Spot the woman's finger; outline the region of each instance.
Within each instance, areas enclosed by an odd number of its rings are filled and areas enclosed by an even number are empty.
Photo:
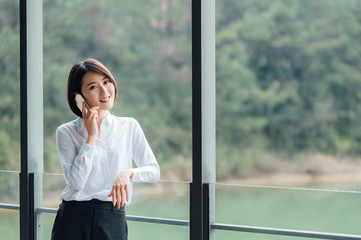
[[[82,102],[82,114],[83,120],[85,118],[86,114],[86,106],[85,102]]]
[[[85,102],[83,102],[86,109],[87,110],[89,111],[90,108],[88,104],[84,101]]]
[[[118,188],[116,192],[117,204],[118,210],[120,208],[121,196],[122,195],[121,190],[122,192],[121,188]]]
[[[112,197],[112,201],[114,207],[115,205],[115,191],[114,186],[113,188],[108,196],[108,197]]]
[[[117,205],[116,204],[116,190],[117,189],[113,188],[112,197],[113,206]]]
[[[129,199],[129,194],[128,185],[125,186],[126,202],[127,201],[128,203]]]
[[[121,205],[123,208],[124,205],[124,201],[125,203],[124,198],[125,198],[124,195],[125,195],[124,188],[122,188],[121,191]]]

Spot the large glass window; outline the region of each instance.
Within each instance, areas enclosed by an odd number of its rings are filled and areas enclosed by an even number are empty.
[[[19,181],[20,159],[20,71],[19,64],[20,60],[19,55],[19,1],[3,0],[0,3],[0,87],[0,178],[0,203],[8,205],[19,205]],[[7,208],[0,208],[0,236],[5,239],[19,239],[19,211]]]
[[[5,0],[0,1],[0,40],[1,44],[0,49],[0,76],[1,74],[0,83],[1,86],[0,91],[0,143],[0,170],[16,171],[20,171],[20,70],[19,65],[20,61],[19,44],[19,4],[17,1]]]
[[[73,64],[89,57],[98,59],[106,65],[113,74],[118,86],[118,98],[111,112],[115,116],[133,117],[138,120],[161,167],[161,182],[154,184],[134,184],[133,204],[127,207],[127,214],[152,217],[189,220],[189,182],[191,178],[192,137],[191,60],[191,1],[167,1],[151,0],[121,1],[117,0],[104,2],[79,0],[71,1],[53,1],[45,0],[43,9],[44,21],[44,166],[44,207],[57,208],[60,202],[59,196],[65,184],[58,158],[55,141],[55,131],[58,126],[76,118],[69,109],[66,98],[66,87],[68,74]],[[140,232],[131,228],[154,228],[158,236],[164,233],[164,239],[175,233],[174,237],[181,236],[179,240],[190,234],[187,227],[155,225],[151,223],[130,222],[129,231],[139,235],[130,235],[130,239],[138,239]],[[48,238],[52,225],[44,225],[44,239]],[[44,219],[52,219],[56,215],[44,214]],[[140,231],[149,236],[149,231]]]
[[[66,84],[69,71],[73,64],[87,57],[94,57],[103,62],[111,71],[115,77],[119,90],[117,101],[112,111],[114,115],[135,117],[140,123],[162,168],[162,178],[176,180],[190,180],[191,152],[191,18],[190,1],[112,1],[103,2],[78,0],[70,2],[44,1],[44,110],[45,158],[44,163],[46,172],[61,172],[57,156],[55,142],[55,130],[61,124],[76,118],[69,110],[66,99]]]
[[[359,227],[350,225],[361,213],[356,199],[360,197],[361,169],[360,159],[361,73],[361,44],[359,40],[361,33],[361,2],[356,0],[340,1],[335,0],[305,1],[257,1],[217,0],[216,38],[217,90],[217,183],[217,201],[216,222],[237,224],[360,234]],[[281,188],[268,188],[274,185]],[[314,190],[299,190],[305,188]],[[230,183],[236,185],[226,186]]]

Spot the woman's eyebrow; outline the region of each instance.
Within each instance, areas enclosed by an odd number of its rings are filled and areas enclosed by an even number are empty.
[[[89,86],[96,83],[97,82],[92,82],[87,85],[88,86]]]
[[[89,86],[96,83],[97,82],[91,82],[86,86]],[[104,76],[104,77],[99,80],[101,81],[105,79],[108,79],[108,77]]]

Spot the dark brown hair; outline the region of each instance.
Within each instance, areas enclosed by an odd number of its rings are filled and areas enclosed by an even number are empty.
[[[82,113],[76,104],[75,99],[75,94],[79,92],[82,96],[81,88],[83,83],[83,79],[84,75],[88,72],[93,72],[102,74],[109,79],[109,80],[114,86],[115,92],[114,99],[114,103],[117,97],[117,85],[112,74],[102,63],[95,59],[91,58],[88,58],[83,61],[75,64],[72,68],[70,72],[68,77],[67,90],[67,96],[68,104],[73,113],[78,116],[82,118]]]

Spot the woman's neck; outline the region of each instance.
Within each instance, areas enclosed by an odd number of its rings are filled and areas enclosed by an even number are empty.
[[[108,115],[109,111],[98,111],[98,126],[100,127],[101,124],[104,118]]]

